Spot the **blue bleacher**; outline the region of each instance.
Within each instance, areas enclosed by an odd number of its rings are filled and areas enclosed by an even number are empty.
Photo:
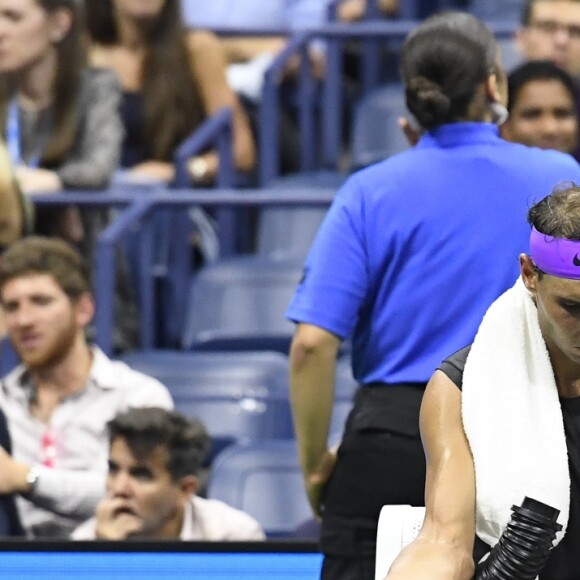
[[[125,354],[121,359],[134,368],[155,377],[165,384],[171,393],[177,410],[187,416],[196,416],[204,422],[212,438],[212,449],[208,462],[221,450],[232,443],[277,438],[292,438],[293,432],[288,393],[288,360],[284,354],[273,352],[194,352],[149,350]]]
[[[298,465],[296,445],[293,440],[279,440],[252,443],[232,446],[221,453],[214,462],[208,486],[208,497],[221,500],[252,515],[262,526],[269,538],[277,538],[292,535],[295,529],[312,515],[304,489],[302,474]]]
[[[186,320],[182,348],[197,350],[272,350],[287,353],[295,326],[285,318],[284,312],[302,276],[303,270],[302,260],[252,256],[240,256],[233,258],[220,260],[201,269],[192,279],[188,300],[183,311]]]

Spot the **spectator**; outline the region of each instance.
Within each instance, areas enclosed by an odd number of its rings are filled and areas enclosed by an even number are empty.
[[[528,253],[519,255],[521,275],[515,286],[494,302],[484,316],[473,344],[448,357],[429,380],[421,410],[421,428],[428,464],[425,522],[417,539],[402,552],[387,575],[389,579],[467,580],[473,578],[475,563],[496,543],[508,524],[512,505],[520,505],[526,496],[556,508],[563,529],[550,552],[529,557],[531,543],[510,562],[508,557],[498,572],[476,577],[502,577],[508,568],[514,572],[504,577],[536,577],[533,560],[541,562],[545,554],[547,561],[538,577],[544,580],[576,579],[580,565],[580,553],[577,548],[580,534],[580,472],[578,448],[578,412],[580,376],[578,354],[580,277],[577,259],[580,248],[580,188],[567,184],[532,206],[527,215],[531,230]],[[530,568],[520,574],[522,563]]]
[[[508,105],[509,117],[501,127],[501,134],[506,140],[547,149],[554,149],[574,155],[578,146],[578,113],[576,107],[577,90],[573,79],[563,70],[549,61],[529,61],[511,72],[508,78]]]
[[[96,516],[84,523],[72,533],[72,538],[78,540],[123,540],[136,538],[215,541],[234,540],[263,540],[265,536],[259,524],[248,515],[217,500],[209,500],[195,496],[198,485],[197,475],[209,445],[209,437],[203,425],[197,420],[189,421],[180,414],[157,408],[129,409],[108,423],[110,443],[106,498],[101,501],[96,511]]]
[[[18,504],[24,528],[30,537],[56,537],[68,535],[76,525],[91,515],[104,493],[107,452],[105,425],[114,415],[130,406],[156,405],[172,408],[169,392],[156,380],[133,370],[123,363],[110,361],[96,346],[87,345],[85,329],[94,314],[94,302],[91,293],[87,267],[80,255],[62,240],[38,237],[28,237],[13,243],[3,254],[0,264],[0,299],[5,315],[8,337],[23,363],[1,380],[0,407],[6,415],[13,445],[12,456],[0,448],[0,494],[19,493]]]
[[[132,178],[170,182],[174,179],[172,156],[177,145],[199,126],[202,121],[223,107],[230,107],[234,110],[233,149],[235,166],[241,171],[249,172],[253,167],[255,160],[253,141],[248,123],[235,95],[228,87],[225,77],[225,62],[220,43],[213,34],[201,31],[186,33],[181,22],[179,0],[162,0],[146,3],[139,0],[91,0],[87,5],[87,23],[92,42],[90,57],[93,64],[113,69],[119,78],[123,91],[122,116],[125,128],[125,137],[122,154],[122,164]],[[213,183],[218,170],[219,160],[216,151],[209,151],[189,159],[188,168],[193,184],[204,185]]]
[[[522,14],[522,25],[516,34],[516,45],[526,60],[550,60],[565,70],[575,79],[580,79],[580,3],[575,0],[526,0]]]
[[[67,188],[105,188],[118,164],[121,130],[118,114],[119,93],[114,75],[109,71],[86,68],[81,29],[80,3],[75,0],[0,0],[0,124],[6,135],[7,143],[21,188],[26,193],[51,192]],[[78,213],[70,211],[45,212],[38,219],[39,231],[57,233],[77,242],[83,235]],[[53,222],[60,220],[59,227]]]
[[[307,257],[304,274],[286,316],[298,323],[291,347],[290,387],[295,428],[305,484],[313,510],[322,516],[321,546],[324,556],[322,579],[374,579],[377,521],[382,504],[424,504],[425,461],[419,433],[419,408],[426,382],[441,359],[472,340],[480,320],[491,302],[512,285],[519,272],[512,256],[526,247],[530,231],[518,218],[538,191],[548,190],[560,179],[579,179],[580,167],[569,155],[529,148],[503,141],[493,123],[502,117],[505,75],[499,65],[496,39],[483,23],[467,13],[449,12],[428,18],[406,38],[401,55],[401,68],[408,107],[425,131],[417,146],[352,175],[336,196]],[[360,385],[338,454],[328,448],[327,441],[332,410],[336,359],[342,339],[352,338],[352,373]]]

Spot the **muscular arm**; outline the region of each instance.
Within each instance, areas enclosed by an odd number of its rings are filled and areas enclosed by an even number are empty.
[[[297,327],[290,351],[290,393],[294,423],[298,447],[299,458],[309,499],[315,513],[319,513],[321,492],[334,466],[334,455],[327,449],[327,440],[333,405],[334,393],[336,357],[340,346],[340,339],[333,334],[317,326],[300,323]]]
[[[475,480],[472,456],[463,430],[461,418],[461,392],[443,372],[437,370],[428,384],[422,404],[420,420],[421,432],[427,460],[426,501],[426,518],[418,538],[403,550],[391,568],[387,579],[470,580],[474,572],[472,553],[475,534]]]
[[[224,107],[230,107],[233,111],[233,154],[235,167],[242,171],[248,171],[252,169],[255,163],[255,151],[253,139],[248,121],[236,96],[227,84],[225,73],[226,64],[223,49],[216,36],[208,32],[197,31],[189,34],[188,39],[188,45],[192,58],[192,65],[194,74],[199,86],[201,95],[206,110],[209,116]]]

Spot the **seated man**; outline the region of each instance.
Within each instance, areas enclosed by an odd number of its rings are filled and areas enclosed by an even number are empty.
[[[97,507],[96,516],[78,527],[72,534],[72,540],[125,540],[129,538],[145,538],[218,541],[231,540],[263,540],[265,536],[259,524],[250,516],[219,501],[200,498],[195,495],[198,485],[197,474],[209,445],[209,437],[203,425],[197,420],[189,421],[180,414],[157,408],[142,408],[125,411],[108,423],[110,443],[107,495]]]
[[[444,362],[428,383],[421,410],[421,431],[427,459],[426,496],[426,517],[418,538],[403,550],[391,568],[387,579],[469,580],[473,577],[475,565],[473,556],[474,538],[494,547],[509,521],[512,505],[521,505],[525,495],[560,510],[558,522],[564,527],[538,578],[545,580],[564,580],[578,577],[580,554],[577,548],[580,535],[580,230],[580,187],[566,185],[530,208],[528,220],[532,226],[529,255],[520,255],[521,279],[488,309],[471,348],[463,349]]]
[[[565,153],[574,154],[578,146],[578,112],[576,108],[576,88],[574,80],[562,69],[549,61],[528,61],[511,72],[508,77],[508,105],[509,117],[500,127],[501,136],[506,140],[544,149],[554,149]]]
[[[173,408],[173,404],[168,390],[156,380],[131,369],[124,363],[111,361],[100,349],[87,343],[85,329],[95,313],[87,266],[80,255],[63,240],[29,236],[14,243],[2,255],[0,262],[0,301],[4,311],[8,336],[22,363],[2,380],[0,387],[0,407],[6,416],[13,446],[12,455],[0,448],[0,494],[19,493],[18,506],[24,528],[30,537],[51,537],[68,536],[77,525],[92,514],[105,489],[107,458],[106,423],[119,412],[129,407],[151,405]]]

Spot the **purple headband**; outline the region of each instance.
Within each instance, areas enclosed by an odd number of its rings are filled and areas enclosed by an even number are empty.
[[[572,240],[560,238],[556,238],[542,233],[532,227],[530,239],[530,254],[537,267],[544,272],[552,276],[571,279],[580,279],[580,240]]]

